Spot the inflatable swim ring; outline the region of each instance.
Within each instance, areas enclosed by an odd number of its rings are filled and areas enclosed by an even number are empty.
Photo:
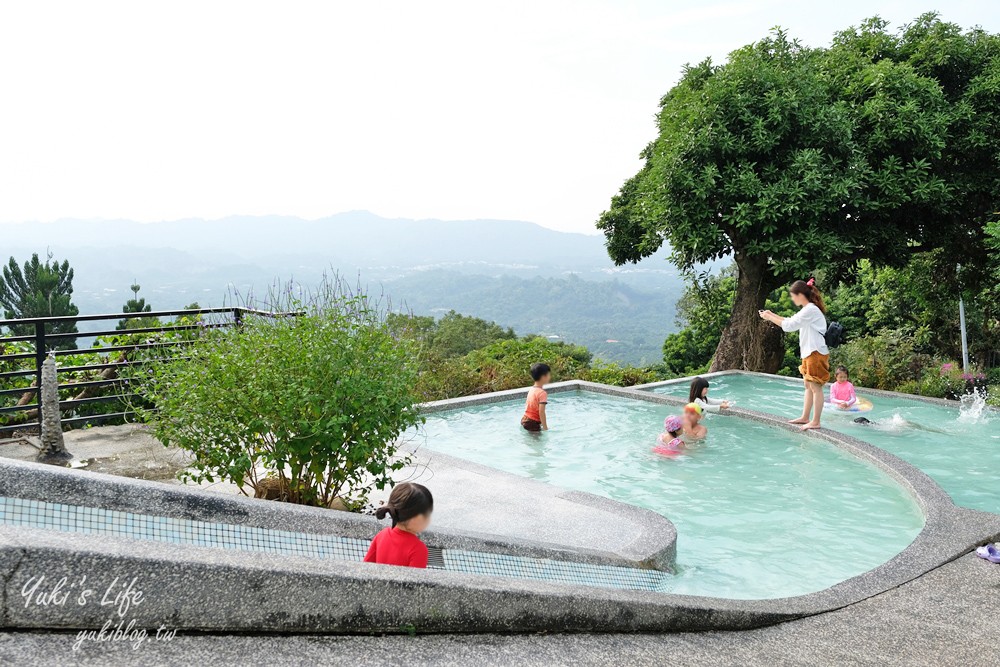
[[[676,456],[682,453],[681,449],[684,443],[680,438],[671,438],[667,433],[661,433],[657,439],[657,444],[652,450],[653,453],[665,456]]]
[[[855,404],[846,409],[841,408],[837,405],[828,401],[824,405],[824,409],[840,413],[862,413],[867,412],[873,409],[873,403],[867,399],[859,397]]]

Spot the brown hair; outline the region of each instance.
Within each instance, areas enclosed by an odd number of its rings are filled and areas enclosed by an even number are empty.
[[[825,304],[820,290],[816,287],[814,278],[810,278],[808,282],[800,280],[793,282],[789,289],[791,293],[805,296],[807,300],[815,305],[824,313],[826,312]]]
[[[704,389],[709,387],[709,382],[705,379],[699,376],[693,379],[690,387],[689,398],[689,403],[693,403],[702,398],[702,392]]]
[[[376,517],[381,520],[388,514],[391,518],[393,526],[407,521],[419,515],[428,513],[433,510],[433,498],[431,492],[423,485],[407,482],[403,482],[394,487],[387,502],[375,511]]]

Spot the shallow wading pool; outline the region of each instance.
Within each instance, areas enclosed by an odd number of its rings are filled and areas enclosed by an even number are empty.
[[[937,482],[959,506],[1000,514],[1000,414],[982,409],[982,403],[953,407],[894,396],[866,395],[862,388],[857,393],[872,400],[874,408],[865,414],[824,412],[823,426],[847,434],[890,452],[920,469]],[[801,381],[773,377],[733,374],[709,378],[711,385],[710,394],[713,398],[732,399],[736,406],[780,416],[797,417],[801,411],[803,392]],[[686,398],[690,384],[684,382],[656,387],[650,391]],[[856,424],[853,420],[861,415],[874,423],[869,425]],[[727,419],[713,416],[707,422],[710,427]]]
[[[519,425],[524,399],[429,414],[414,444],[567,488],[598,494],[664,514],[678,529],[677,574],[663,579],[663,592],[735,598],[773,598],[813,593],[879,566],[904,549],[923,528],[923,516],[913,497],[885,472],[826,442],[745,419],[713,417],[708,420],[709,436],[672,460],[650,453],[666,416],[678,410],[668,406],[590,392],[550,393],[548,411],[551,431],[537,435],[524,432]]]

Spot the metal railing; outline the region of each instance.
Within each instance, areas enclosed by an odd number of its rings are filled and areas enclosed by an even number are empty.
[[[58,383],[59,390],[80,390],[79,395],[59,402],[63,425],[75,426],[124,419],[134,415],[128,400],[136,396],[129,393],[121,376],[122,371],[138,364],[183,360],[182,349],[198,339],[198,332],[210,329],[239,326],[247,314],[274,318],[299,315],[295,313],[272,312],[239,307],[228,307],[149,312],[67,316],[0,320],[0,335],[7,327],[12,335],[0,336],[0,382],[25,380],[29,384],[4,389],[0,383],[0,439],[16,431],[31,432],[39,430],[41,417],[40,394],[42,364],[48,354],[55,354],[58,363],[58,376],[85,375],[100,371],[99,378]],[[52,332],[55,325],[84,322],[119,322],[123,320],[146,319],[158,321],[162,318],[175,318],[170,321],[152,326],[79,332]],[[59,344],[68,340],[108,337],[118,338],[111,345],[63,349]],[[110,409],[102,413],[98,407],[93,414],[78,414],[82,406],[99,406],[107,403]],[[72,364],[74,357],[99,354],[99,362]],[[170,351],[168,356],[157,358],[142,358],[138,351]],[[31,350],[6,353],[10,343],[27,343]],[[163,338],[163,333],[196,332],[176,340]],[[112,387],[114,392],[96,396],[89,394]],[[33,333],[13,335],[29,328]],[[16,397],[16,404],[10,405],[10,397]]]

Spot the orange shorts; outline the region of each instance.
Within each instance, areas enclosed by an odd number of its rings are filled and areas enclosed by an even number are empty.
[[[820,354],[818,351],[814,351],[807,357],[803,359],[799,369],[804,380],[822,385],[826,384],[830,378],[830,374],[829,355]]]

